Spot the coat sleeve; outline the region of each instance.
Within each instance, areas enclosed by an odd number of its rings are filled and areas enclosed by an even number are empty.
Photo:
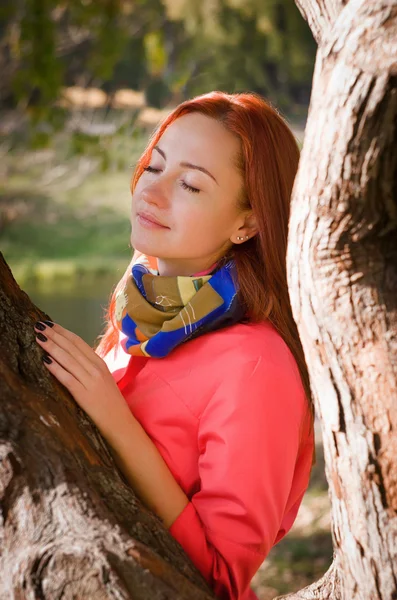
[[[310,415],[307,411],[308,404],[301,384],[295,370],[289,371],[267,364],[260,358],[242,365],[225,377],[213,394],[200,419],[198,437],[200,486],[186,507],[170,527],[170,531],[205,577],[219,598],[234,600],[245,598],[251,580],[272,547],[292,526],[309,481],[314,438],[307,435],[311,430]]]

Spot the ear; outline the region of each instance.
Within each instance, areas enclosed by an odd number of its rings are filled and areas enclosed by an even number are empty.
[[[258,232],[258,228],[256,219],[252,212],[253,211],[249,211],[244,218],[243,224],[234,231],[230,238],[230,241],[235,244],[241,244],[255,236]]]

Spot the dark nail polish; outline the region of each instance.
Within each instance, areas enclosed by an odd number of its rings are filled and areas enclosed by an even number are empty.
[[[35,323],[35,328],[39,329],[40,331],[44,331],[46,328],[46,326],[41,322],[39,321]]]
[[[47,325],[52,328],[54,325],[54,323],[48,320],[44,320],[43,322]]]
[[[38,332],[37,337],[40,341],[45,342],[47,341],[47,337],[42,334],[43,333],[39,333]]]
[[[52,360],[48,354],[45,354],[42,358],[42,359],[45,363],[50,364],[53,362]]]

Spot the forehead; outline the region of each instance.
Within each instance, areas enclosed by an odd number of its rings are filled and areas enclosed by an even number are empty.
[[[225,128],[221,123],[214,119],[198,113],[190,113],[178,118],[165,130],[158,143],[159,147],[165,152],[168,158],[188,161],[197,163],[204,167],[212,165],[216,162],[219,167],[230,168],[236,168],[236,161],[240,148],[239,139]]]

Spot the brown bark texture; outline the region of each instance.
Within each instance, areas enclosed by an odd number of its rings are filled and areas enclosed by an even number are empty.
[[[43,353],[35,341],[34,324],[37,320],[49,317],[32,304],[27,295],[20,290],[0,253],[0,600],[77,600],[171,599],[208,600],[213,597],[197,570],[190,562],[179,545],[163,527],[160,520],[143,507],[116,467],[108,447],[94,425],[69,394],[43,366],[41,358]]]
[[[321,580],[286,599],[397,600],[397,191],[397,5],[396,1],[332,0],[296,0],[319,44],[313,81],[312,95],[300,164],[292,199],[287,262],[290,297],[308,365],[317,414],[321,422],[326,472],[332,509],[332,532],[334,547],[334,562]]]

